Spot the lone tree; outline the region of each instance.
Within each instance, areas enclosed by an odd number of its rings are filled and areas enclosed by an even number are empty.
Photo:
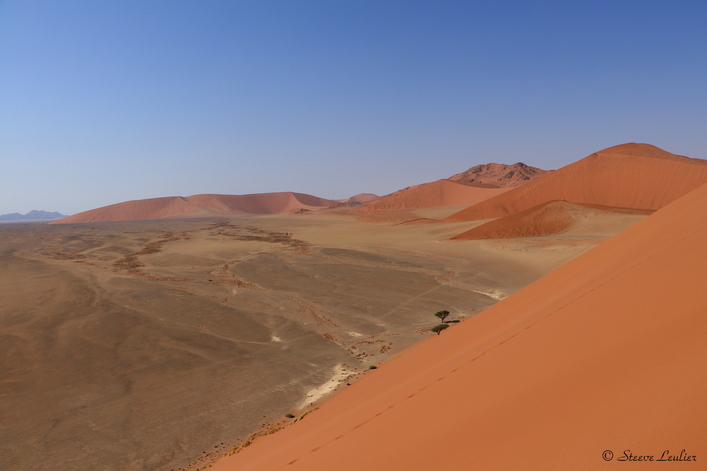
[[[450,326],[447,324],[440,324],[436,326],[431,328],[430,330],[433,332],[437,333],[437,335],[440,335],[441,331],[448,328]]]
[[[450,313],[448,310],[442,310],[435,313],[435,316],[439,318],[442,322],[445,322],[446,317],[448,317]]]

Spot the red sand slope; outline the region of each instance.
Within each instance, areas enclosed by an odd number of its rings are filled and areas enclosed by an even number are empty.
[[[489,185],[476,185],[442,179],[434,182],[418,185],[403,189],[365,206],[362,211],[395,210],[436,207],[472,205],[501,194],[509,190],[508,188],[495,188]]]
[[[338,203],[366,203],[374,201],[382,198],[377,195],[370,193],[361,193],[346,199],[341,200],[337,200]]]
[[[599,217],[610,212],[635,213],[644,214],[645,211],[606,207],[595,205],[590,207],[569,203],[565,201],[551,201],[517,213],[490,221],[450,238],[452,240],[468,240],[534,237],[563,233],[582,220],[594,217]]]
[[[515,187],[523,185],[532,180],[550,172],[550,171],[529,166],[519,161],[518,163],[511,165],[493,163],[474,166],[466,171],[455,175],[448,180],[474,183],[491,184],[498,187]]]
[[[244,451],[215,465],[212,470],[470,470],[595,470],[599,469],[676,470],[703,470],[707,461],[707,367],[707,297],[704,293],[707,264],[707,184],[638,223],[474,317],[418,345],[371,372],[298,423],[274,435],[258,440]],[[696,462],[619,462],[625,451],[658,460],[666,449],[671,456],[697,456]]]
[[[552,200],[564,200],[579,204],[586,203],[649,210],[658,209],[707,182],[707,161],[674,155],[650,145],[630,143],[608,148],[530,182],[520,187],[449,216],[446,220],[455,221],[469,221],[502,217],[519,212]]]
[[[565,201],[552,201],[534,207],[524,211],[501,218],[495,219],[451,238],[455,240],[469,240],[523,237],[534,237],[555,234],[563,232],[570,228],[577,219],[576,211],[580,211],[581,206],[572,204]]]
[[[325,208],[335,204],[336,202],[305,194],[288,192],[242,195],[223,195],[207,194],[185,197],[170,197],[128,201],[76,214],[56,221],[51,224],[98,222],[159,219],[164,218],[187,217],[218,215],[270,214],[299,209],[307,209],[312,210]]]

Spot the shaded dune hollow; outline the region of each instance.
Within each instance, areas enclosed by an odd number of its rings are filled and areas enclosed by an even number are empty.
[[[562,234],[574,226],[580,221],[600,217],[609,213],[638,214],[645,215],[653,212],[644,210],[634,210],[627,208],[612,208],[599,205],[580,205],[561,200],[544,203],[521,212],[487,222],[455,236],[449,240],[473,240],[535,237]]]
[[[51,224],[119,221],[146,220],[169,218],[256,215],[272,214],[302,209],[315,210],[326,208],[336,204],[337,202],[306,194],[289,192],[279,192],[244,195],[230,195],[204,194],[185,197],[167,197],[128,201],[83,212],[56,221]]]
[[[707,182],[707,161],[675,155],[651,145],[631,143],[608,148],[511,190],[501,195],[495,196],[447,217],[444,221],[471,221],[498,218],[521,212],[550,201],[563,200],[577,204],[639,209],[644,210],[657,210]]]

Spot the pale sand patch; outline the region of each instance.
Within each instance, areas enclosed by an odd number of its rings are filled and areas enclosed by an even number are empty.
[[[334,367],[331,379],[320,386],[309,391],[305,400],[300,403],[297,407],[298,409],[302,409],[315,402],[325,397],[334,391],[341,381],[345,379],[348,375],[341,363]]]
[[[273,335],[271,337],[271,341],[276,342],[282,342],[281,338],[277,336]]]
[[[491,291],[469,290],[486,296],[499,301],[507,297],[509,296],[499,291],[491,290],[493,291]]]

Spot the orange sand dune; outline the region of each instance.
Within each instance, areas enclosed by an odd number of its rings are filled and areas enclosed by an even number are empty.
[[[707,400],[707,369],[704,364],[707,353],[707,298],[704,294],[707,266],[707,184],[671,204],[474,317],[418,345],[371,372],[298,423],[254,443],[239,454],[216,463],[212,470],[470,470],[501,470],[704,469],[707,458]],[[618,462],[626,456],[652,456],[653,462]],[[693,460],[656,462],[669,456]]]
[[[534,237],[563,233],[579,221],[588,218],[600,216],[609,212],[616,212],[613,208],[594,205],[590,207],[574,204],[560,200],[545,203],[515,214],[492,220],[453,237],[452,240],[468,240]],[[619,213],[636,213],[643,214],[646,212],[639,210],[633,211],[622,208],[616,208]]]
[[[608,148],[530,182],[520,187],[449,216],[448,221],[469,221],[501,217],[516,213],[552,200],[564,200],[579,204],[587,203],[608,206],[649,210],[658,209],[707,182],[707,161],[674,155],[651,145],[630,143]]]
[[[289,192],[254,194],[244,195],[227,195],[205,194],[186,197],[173,197],[157,198],[124,202],[76,214],[53,222],[52,224],[96,222],[160,219],[165,218],[207,216],[257,214],[271,214],[300,209],[307,209],[312,210],[325,208],[336,204],[336,202],[305,194]]]
[[[370,193],[361,193],[348,198],[341,200],[337,200],[337,202],[342,203],[366,203],[374,201],[382,198],[377,195]]]
[[[409,187],[382,198],[367,205],[360,210],[365,211],[394,210],[452,206],[472,205],[509,191],[509,188],[497,188],[490,185],[483,185],[458,182],[443,179],[433,182]]]

